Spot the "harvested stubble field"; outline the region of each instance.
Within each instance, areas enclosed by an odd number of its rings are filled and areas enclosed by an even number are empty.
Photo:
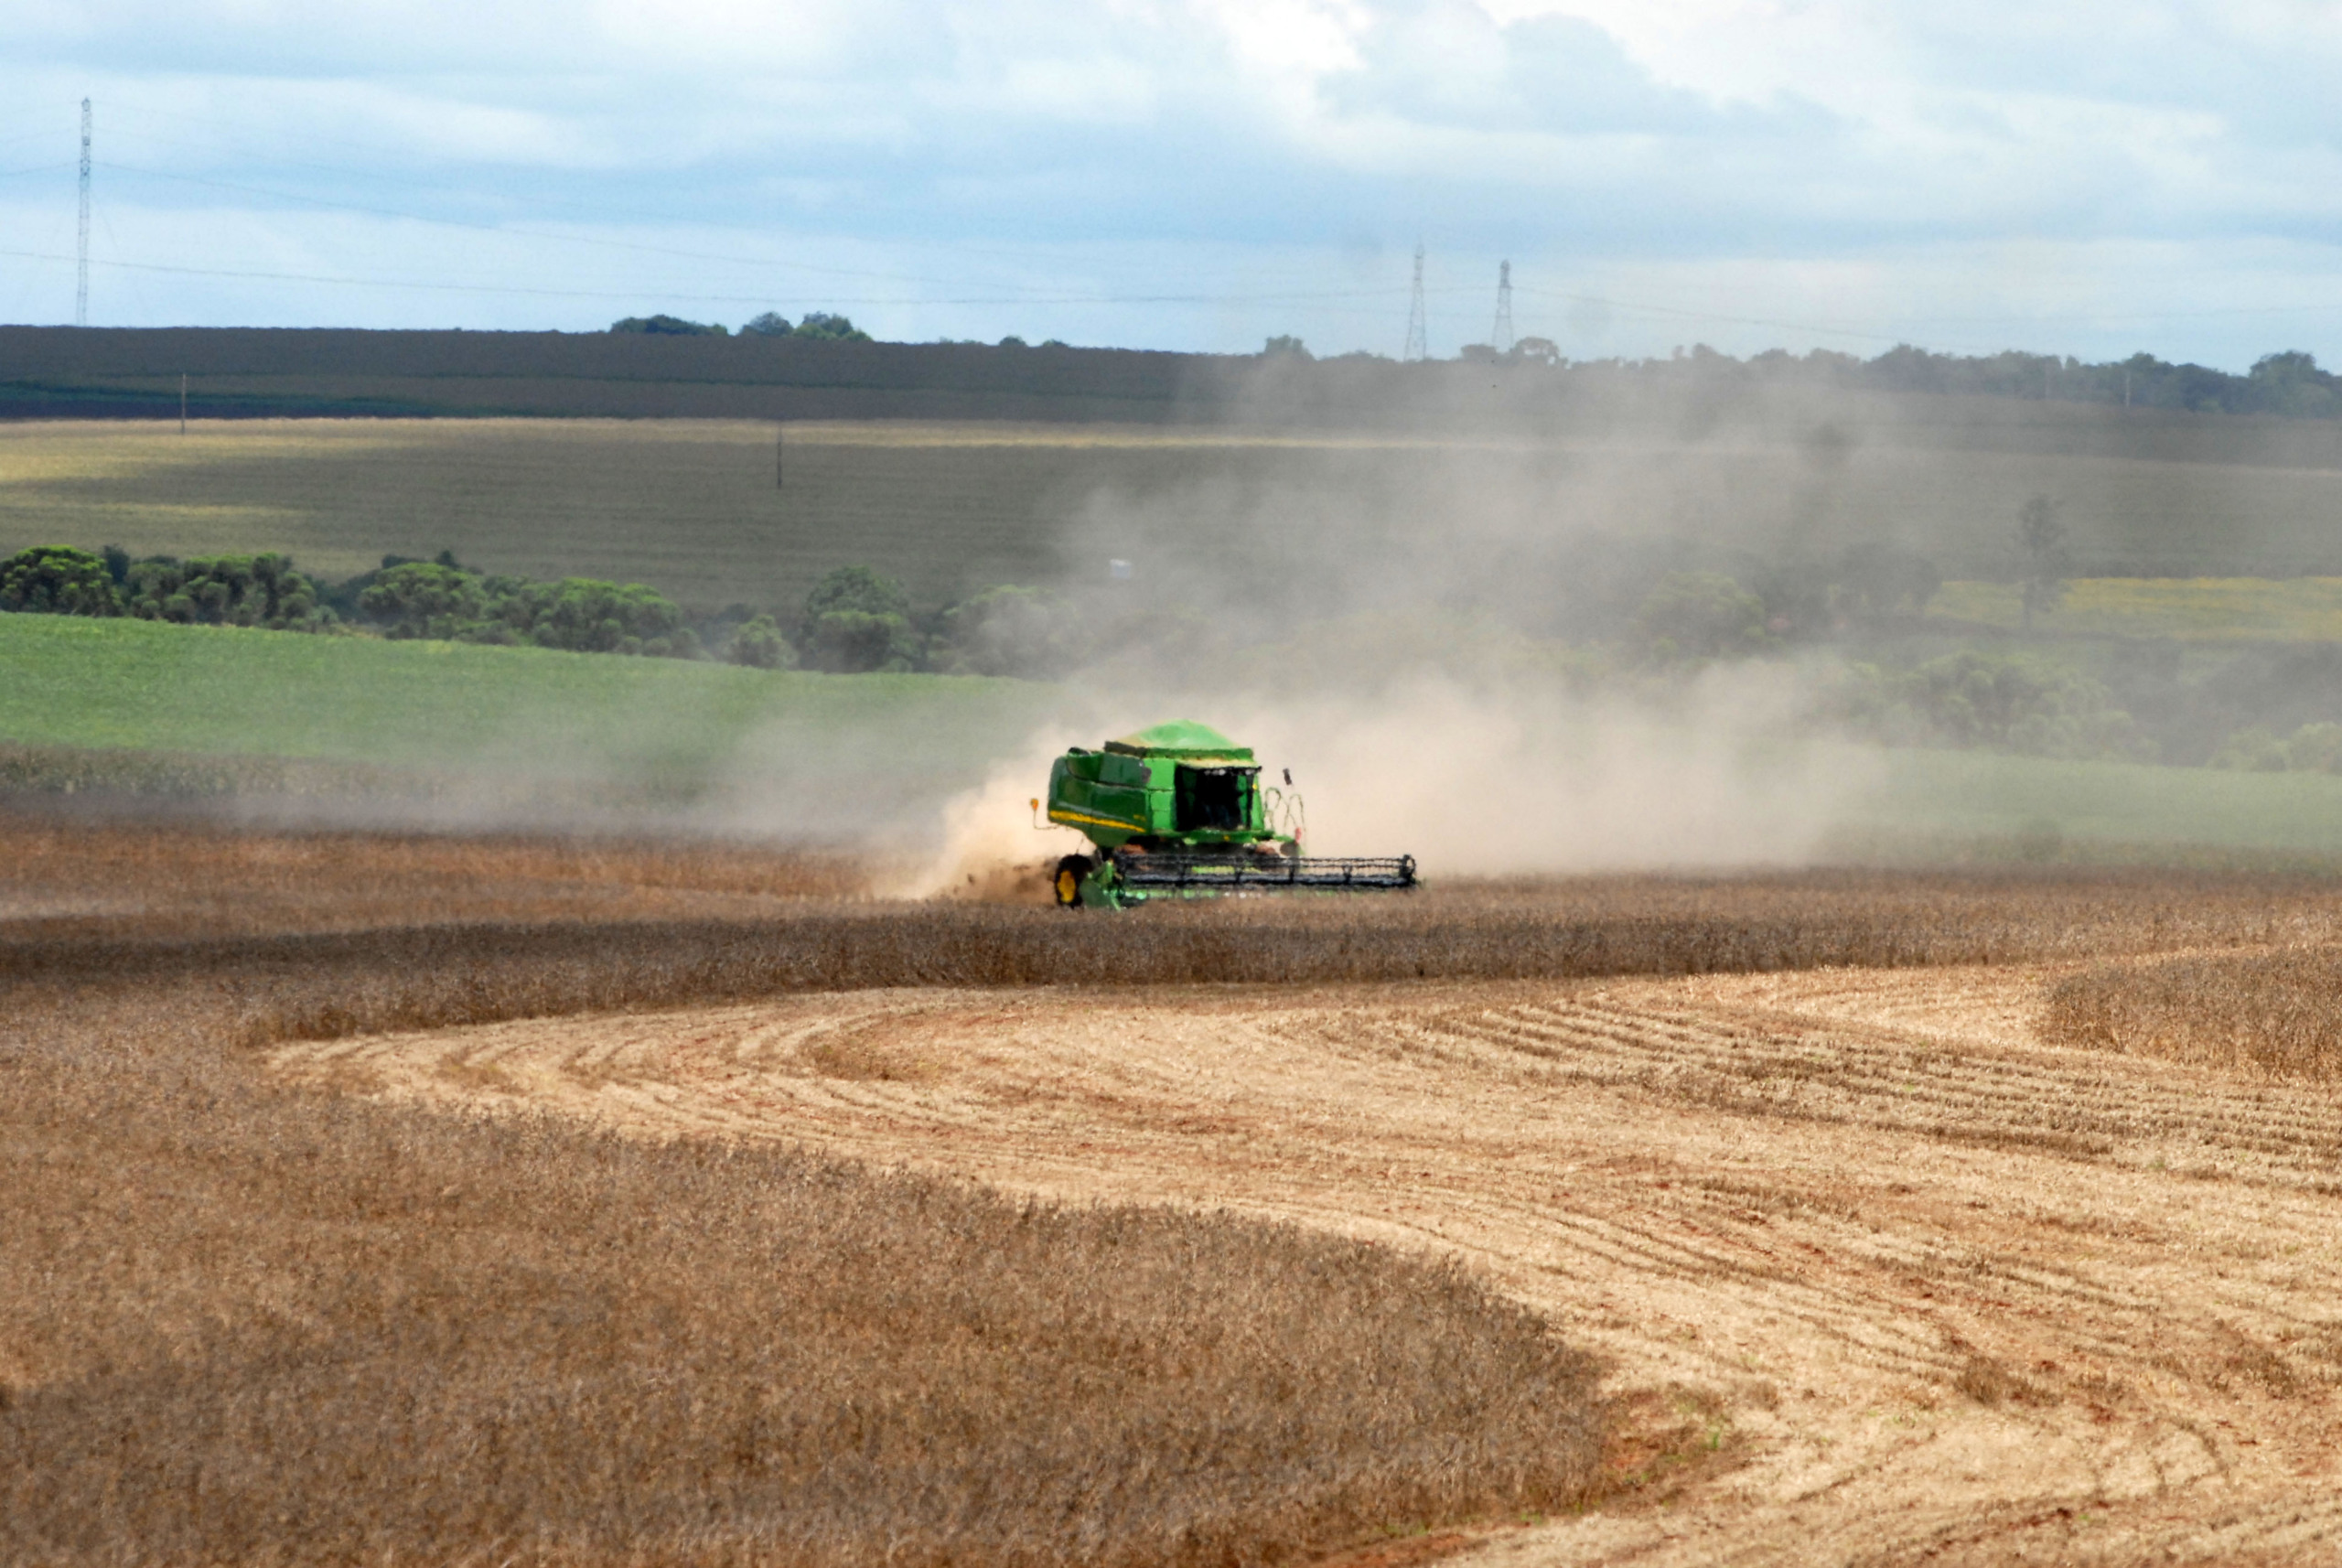
[[[12,1181],[0,1200],[5,1557],[53,1561],[1270,1561],[1418,1526],[1490,1563],[2313,1562],[2331,1559],[2342,1316],[2329,1300],[2342,1209],[2342,1103],[2321,1086],[2042,1038],[2045,1003],[2061,984],[2342,940],[2342,886],[2306,879],[2125,873],[1615,879],[1453,887],[1378,902],[1231,903],[1122,918],[834,897],[844,867],[653,846],[457,843],[308,835],[157,838],[117,824],[77,870],[69,839],[16,888],[135,883],[124,908],[0,935]],[[308,897],[266,891],[273,856],[317,886],[442,885],[436,928],[304,929]],[[252,887],[254,915],[233,933],[189,934],[215,881]]]

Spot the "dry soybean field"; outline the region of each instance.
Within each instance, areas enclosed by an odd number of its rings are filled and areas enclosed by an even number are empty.
[[[287,1504],[306,1536],[226,1538],[152,1498],[11,1555],[66,1562],[421,1556],[532,1561],[1461,1562],[1500,1563],[2330,1562],[2342,1541],[2335,1426],[2342,1381],[2342,1057],[2319,1022],[2342,933],[2342,887],[2315,880],[2134,871],[1621,878],[1452,886],[1372,905],[1247,903],[1107,916],[857,897],[850,865],[698,849],[225,834],[201,840],[205,888],[251,886],[252,915],[208,937],[169,908],[199,893],[164,879],[98,908],[88,889],[138,863],[136,827],[72,835],[16,821],[13,842],[51,845],[40,877],[74,893],[0,929],[13,1033],[0,1068],[63,1105],[103,1066],[113,1106],[183,1093],[264,1109],[276,1163],[316,1139],[299,1247],[332,1251],[317,1228],[466,1214],[499,1186],[536,1197],[495,1219],[500,1247],[529,1251],[609,1172],[632,1171],[612,1268],[548,1302],[529,1378],[589,1387],[609,1340],[656,1350],[664,1313],[704,1335],[754,1335],[754,1279],[713,1266],[745,1193],[804,1193],[907,1183],[833,1230],[755,1209],[792,1236],[794,1279],[835,1277],[831,1359],[742,1358],[698,1340],[661,1379],[799,1380],[791,1398],[833,1412],[815,1449],[855,1466],[860,1502],[789,1492],[826,1533],[791,1539],[736,1461],[742,1442],[795,1453],[778,1413],[710,1435],[665,1406],[555,1453],[513,1443],[533,1501],[355,1525]],[[284,1262],[222,1283],[162,1240],[113,1234],[137,1203],[119,1190],[76,1220],[74,1264],[0,1243],[18,1302],[82,1281],[70,1333],[20,1305],[3,1421],[38,1407],[79,1479],[7,1449],[16,1509],[107,1480],[106,1420],[170,1406],[160,1393],[40,1402],[130,1358],[108,1313],[184,1323],[177,1377],[278,1375],[189,1355],[205,1309],[293,1358],[354,1308]],[[482,1360],[520,1356],[473,1318],[533,1322],[527,1299],[446,1305],[471,1262],[423,1253],[412,1228],[374,1254],[373,1328],[427,1320]],[[404,875],[439,923],[392,929],[367,906],[319,935],[313,901],[267,892],[271,865],[330,877],[343,861],[366,883]],[[895,1464],[883,1432],[913,1430],[939,1395],[878,1353],[894,1324],[971,1380],[935,1471]],[[70,1165],[104,1194],[90,1135],[18,1094],[7,1133],[53,1187]],[[447,1414],[417,1396],[399,1450],[361,1431],[293,1432],[360,1472],[417,1463],[433,1420],[478,1417],[451,1393]],[[1024,1332],[1078,1284],[1077,1331],[1011,1380],[971,1348]],[[477,1439],[581,1413],[550,1393],[474,1424],[459,1473],[500,1498]],[[530,1254],[551,1275],[598,1267],[585,1239]],[[198,1461],[244,1440],[197,1423],[170,1430]],[[1044,1432],[1004,1413],[1038,1398],[1072,1424]],[[2247,1014],[2283,1049],[2208,1038]],[[904,1231],[905,1215],[948,1218],[949,1246]],[[1198,1497],[1214,1464],[1265,1478]],[[932,1258],[1009,1257],[939,1283]],[[1179,1363],[1096,1348],[1133,1333]],[[450,892],[484,872],[502,889],[492,907]],[[829,1254],[889,1259],[877,1287]],[[1019,1534],[1020,1507],[1081,1528]],[[628,1446],[656,1442],[693,1459],[650,1466]],[[2236,1006],[2189,1011],[2209,976]],[[696,1257],[704,1286],[661,1294]],[[362,1152],[403,1149],[395,1176]]]

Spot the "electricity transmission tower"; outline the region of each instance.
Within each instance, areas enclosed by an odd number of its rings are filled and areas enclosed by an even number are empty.
[[[80,328],[88,326],[89,263],[91,224],[91,136],[92,116],[91,101],[86,97],[81,103],[81,139],[79,166],[79,211],[77,290],[75,325]]]
[[[1420,241],[1414,252],[1410,309],[1405,345],[1402,357],[1404,361],[1423,360],[1428,357],[1424,282],[1423,273],[1425,254],[1423,246]]]
[[[1509,259],[1500,263],[1499,277],[1495,317],[1490,338],[1491,345],[1499,355],[1509,351],[1515,341],[1512,311],[1512,289]]]

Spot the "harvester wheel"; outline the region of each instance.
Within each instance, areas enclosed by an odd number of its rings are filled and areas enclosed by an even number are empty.
[[[1070,854],[1062,858],[1056,868],[1053,883],[1056,903],[1062,908],[1076,908],[1081,903],[1081,885],[1095,868],[1095,864],[1090,857],[1080,854]]]

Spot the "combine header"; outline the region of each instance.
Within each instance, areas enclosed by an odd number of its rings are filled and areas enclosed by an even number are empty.
[[[1416,885],[1413,858],[1321,858],[1301,854],[1304,822],[1299,796],[1262,784],[1253,753],[1201,724],[1176,720],[1107,743],[1101,751],[1075,747],[1053,762],[1048,787],[1047,821],[1085,833],[1098,854],[1066,855],[1054,869],[1054,890],[1058,905],[1123,908],[1157,894],[1190,896],[1253,889],[1402,890]]]

